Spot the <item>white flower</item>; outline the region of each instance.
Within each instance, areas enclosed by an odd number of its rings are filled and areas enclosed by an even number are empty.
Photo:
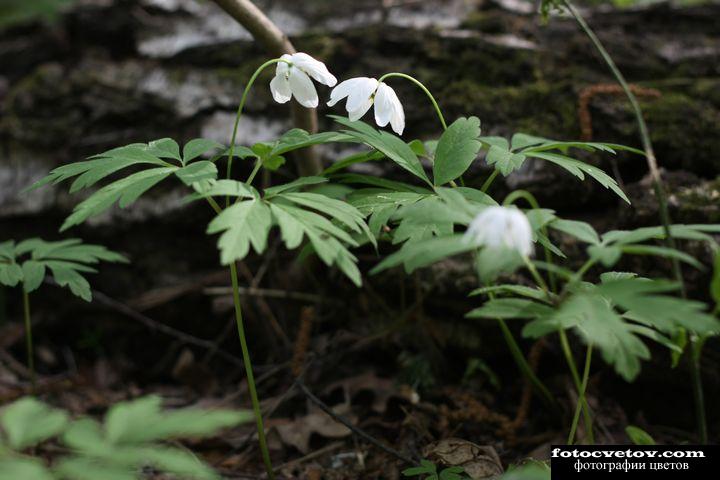
[[[283,61],[277,63],[276,74],[269,84],[274,100],[280,103],[287,103],[293,95],[301,105],[310,108],[314,108],[318,106],[319,101],[316,89],[310,78],[311,77],[318,82],[331,87],[336,86],[337,80],[328,70],[325,64],[304,53],[285,54],[280,57]]]
[[[533,249],[532,228],[525,214],[515,208],[510,207],[492,206],[485,209],[474,218],[465,234],[466,239],[480,246],[495,248],[506,248],[515,250],[524,256],[531,256]]]
[[[389,123],[394,131],[401,136],[405,126],[405,117],[403,108],[394,90],[388,85],[373,78],[362,77],[345,80],[332,90],[328,106],[332,106],[347,96],[346,108],[350,121],[355,121],[361,118],[370,108],[375,103],[374,114],[377,125],[383,127]]]

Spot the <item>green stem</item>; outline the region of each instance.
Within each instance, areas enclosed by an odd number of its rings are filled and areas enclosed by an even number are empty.
[[[504,199],[503,204],[505,206],[512,204],[517,200],[522,199],[526,200],[533,209],[540,209],[539,204],[534,196],[528,191],[520,189],[512,192]],[[557,293],[557,283],[555,274],[551,271],[548,271],[548,276],[550,285],[550,289],[553,293]],[[543,245],[544,253],[546,262],[551,265],[553,264],[552,253],[547,245]],[[548,238],[547,228],[543,225],[540,230],[544,237]]]
[[[582,385],[574,358],[573,358],[568,339],[564,329],[560,328],[559,333],[561,346],[573,378],[574,383],[578,392],[580,394]],[[592,420],[586,398],[582,397],[577,400],[582,404],[583,416],[588,438],[590,443],[594,445],[594,435],[593,431]]]
[[[250,395],[257,428],[259,444],[268,477],[271,480],[275,478],[264,431],[262,413],[256,388],[251,360],[244,329],[241,303],[240,301],[238,277],[236,264],[234,262],[230,264],[231,279],[233,291],[233,297],[237,327],[248,384],[248,388]]]
[[[253,181],[255,177],[259,171],[262,165],[262,161],[258,158],[251,173],[246,181],[248,185],[252,184]]]
[[[499,174],[499,170],[495,169],[482,185],[481,190],[485,194],[489,188],[498,175]]]
[[[583,17],[572,4],[569,0],[562,0],[564,5],[591,41],[609,68],[630,102],[635,116],[646,157],[654,188],[658,201],[661,220],[665,234],[667,246],[674,249],[676,242],[670,227],[671,223],[667,201],[667,196],[658,167],[652,144],[640,105],[622,73],[597,36],[587,23]],[[691,361],[691,365],[695,396],[696,415],[699,423],[697,427],[701,437],[707,430],[707,424],[699,422],[705,422],[706,416],[703,398],[696,396],[703,392],[702,381],[697,362]],[[682,297],[686,299],[686,288],[679,261],[673,257],[671,261],[675,278],[680,285]]]
[[[571,446],[574,442],[582,406],[586,401],[586,393],[592,356],[593,348],[592,344],[588,344],[585,365],[581,387],[570,431],[568,438],[567,444]]]
[[[690,350],[691,372],[693,379],[693,393],[696,406],[696,412],[700,443],[704,445],[708,443],[708,433],[705,409],[704,395],[701,374],[701,367],[700,363],[702,348],[704,342],[694,334],[690,332]]]
[[[410,81],[419,87],[427,96],[430,100],[435,110],[444,130],[447,130],[447,125],[443,115],[436,100],[427,87],[419,81],[413,77],[409,75],[403,73],[397,72],[391,72],[384,75],[380,77],[379,82],[383,82],[383,80],[393,77],[403,78]]]
[[[231,171],[234,154],[234,150],[239,123],[248,94],[250,89],[261,72],[269,66],[282,62],[290,64],[287,60],[276,58],[264,63],[254,72],[244,90],[237,111],[234,123],[228,155],[226,178],[231,178]],[[229,196],[226,199],[226,205],[229,204]]]
[[[27,363],[31,376],[31,385],[33,390],[35,389],[36,381],[36,376],[34,364],[34,357],[31,320],[30,310],[29,293],[23,289],[23,304],[24,320],[26,343]]]
[[[537,376],[528,363],[523,354],[512,333],[504,320],[498,317],[497,320],[509,349],[519,369],[526,377],[548,405],[555,407],[556,403],[554,398],[547,388]]]

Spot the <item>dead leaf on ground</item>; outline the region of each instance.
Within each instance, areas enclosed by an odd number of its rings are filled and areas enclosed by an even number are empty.
[[[499,456],[492,446],[483,446],[458,438],[447,438],[426,446],[423,450],[423,456],[433,462],[445,466],[461,466],[469,477],[474,480],[491,479],[500,475],[504,472]]]
[[[268,425],[274,427],[284,444],[294,447],[303,454],[309,453],[310,449],[310,440],[312,435],[316,434],[326,438],[343,438],[349,436],[351,433],[350,429],[339,423],[322,411],[315,410],[302,417],[297,418],[293,420],[287,419],[280,419],[272,420]],[[348,415],[349,407],[343,404],[333,408],[334,412],[345,417],[354,424],[358,419],[350,413]]]
[[[349,402],[358,394],[362,392],[368,391],[373,394],[373,398],[371,406],[372,410],[378,413],[385,413],[389,400],[393,398],[401,399],[414,404],[419,400],[416,392],[406,385],[398,385],[392,380],[378,377],[372,372],[367,372],[363,374],[338,381],[331,384],[323,390],[323,394],[328,394],[338,389],[342,389],[344,393],[346,401]]]

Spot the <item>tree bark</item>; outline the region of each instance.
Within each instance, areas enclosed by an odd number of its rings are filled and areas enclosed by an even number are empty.
[[[297,52],[287,36],[254,4],[249,0],[212,0],[229,15],[250,32],[253,37],[273,56],[278,57],[284,54],[291,54]],[[294,125],[314,134],[317,130],[317,117],[316,110],[303,107],[298,103],[292,100],[292,116]],[[319,173],[323,168],[313,146],[297,151],[298,171],[299,175],[311,175]]]

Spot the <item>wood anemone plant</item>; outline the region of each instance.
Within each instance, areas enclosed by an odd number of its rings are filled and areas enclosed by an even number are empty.
[[[38,289],[48,273],[58,286],[66,287],[75,295],[86,301],[91,301],[92,297],[91,287],[83,275],[97,271],[92,267],[101,261],[110,262],[128,262],[125,257],[102,246],[82,243],[80,239],[72,239],[50,242],[37,238],[32,238],[15,243],[14,239],[0,243],[0,284],[10,287],[20,284],[22,288],[23,306],[27,354],[27,363],[31,376],[31,381],[34,387],[35,377],[30,303],[30,293]]]

